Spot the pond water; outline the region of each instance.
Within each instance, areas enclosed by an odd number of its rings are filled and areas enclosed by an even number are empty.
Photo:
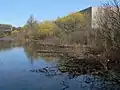
[[[63,65],[63,62],[59,61],[61,58],[57,57],[47,58],[49,57],[44,57],[40,56],[40,55],[36,57],[36,54],[33,52],[35,48],[25,47],[20,46],[18,47],[13,47],[10,45],[1,45],[4,43],[1,43],[0,46],[1,46],[0,51],[0,90],[120,90],[120,88],[119,84],[114,83],[110,82],[107,84],[101,79],[96,79],[96,78],[85,73],[79,74],[74,75],[73,72],[77,70],[79,72],[80,67],[76,69],[75,67],[68,67],[68,68],[64,66],[65,67],[61,66],[60,68],[60,65]],[[68,62],[68,65],[71,65],[71,63],[69,64]],[[78,64],[77,62],[76,64]]]

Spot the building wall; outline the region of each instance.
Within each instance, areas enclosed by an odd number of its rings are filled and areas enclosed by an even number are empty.
[[[92,15],[91,20],[92,18],[91,23],[92,23],[91,26],[93,28],[97,28],[98,26],[97,21],[97,17],[99,16],[97,16],[99,12],[99,7],[92,7]]]
[[[86,15],[85,18],[86,23],[88,28],[91,28],[92,24],[92,7],[89,7],[85,9],[80,11],[82,13]]]
[[[97,20],[97,16],[99,9],[99,7],[89,7],[85,9],[80,11],[81,12],[85,14],[86,14],[86,16],[85,20],[87,23],[85,24],[87,24],[89,28],[97,28],[98,27]]]

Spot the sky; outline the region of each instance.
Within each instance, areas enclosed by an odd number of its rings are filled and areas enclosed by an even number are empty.
[[[22,26],[25,24],[28,19],[30,15],[34,15],[35,18],[40,21],[47,20],[53,20],[60,16],[64,16],[72,12],[80,11],[81,10],[86,8],[90,6],[96,6],[101,4],[102,2],[102,0],[0,0],[0,23],[3,24],[12,24],[12,25],[17,27]]]

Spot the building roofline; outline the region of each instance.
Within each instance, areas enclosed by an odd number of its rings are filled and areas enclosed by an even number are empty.
[[[83,9],[77,12],[82,12],[87,10],[90,9],[99,7],[101,6],[90,6],[88,7]]]
[[[88,7],[79,11],[79,12],[86,11],[88,9],[92,8],[92,6]]]

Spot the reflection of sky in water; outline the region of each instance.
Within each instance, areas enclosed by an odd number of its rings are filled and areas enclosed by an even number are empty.
[[[9,69],[17,69],[15,68],[20,69],[30,68],[31,66],[30,60],[29,60],[24,52],[24,49],[22,48],[14,48],[11,50],[7,51],[3,52],[5,51],[0,52],[0,61],[2,65],[3,63],[2,67],[5,67],[2,69],[6,69],[4,68]],[[40,59],[39,60],[35,60],[33,64],[32,65],[32,66],[36,67],[40,66],[38,67],[41,68],[48,65],[44,60]]]
[[[98,87],[95,87],[96,83],[89,77],[88,78],[87,83],[85,83],[85,79],[83,78],[86,77],[82,75],[74,79],[69,79],[67,75],[66,74],[54,76],[52,77],[48,77],[44,74],[38,73],[30,72],[31,69],[36,68],[43,68],[52,65],[51,63],[46,62],[42,59],[36,60],[31,64],[30,60],[29,60],[24,52],[24,49],[22,48],[14,48],[11,50],[5,51],[1,51],[0,54],[0,90],[102,90],[101,86],[99,86],[103,84],[99,84],[100,82],[98,84]],[[66,89],[63,88],[67,87],[64,85],[68,85],[70,87]],[[64,83],[61,82],[64,81]]]

